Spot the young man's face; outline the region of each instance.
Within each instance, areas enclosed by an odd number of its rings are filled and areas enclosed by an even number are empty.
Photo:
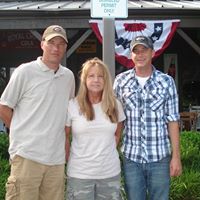
[[[67,47],[67,42],[66,44],[65,40],[61,37],[58,36],[53,38],[48,41],[45,41],[45,40],[41,42],[41,47],[43,51],[43,58],[42,58],[44,62],[48,65],[48,64],[57,65],[60,63],[63,57]]]
[[[131,57],[134,63],[135,63],[135,67],[138,68],[145,68],[151,66],[152,58],[154,56],[155,52],[150,48],[148,48],[142,45],[139,44],[137,45],[133,48]]]

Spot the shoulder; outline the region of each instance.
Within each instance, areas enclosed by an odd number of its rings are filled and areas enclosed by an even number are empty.
[[[60,65],[61,69],[65,75],[70,76],[72,76],[73,78],[74,75],[72,71],[68,68],[61,65],[61,67]]]
[[[116,101],[118,109],[121,110],[123,109],[123,105],[121,101],[117,98],[116,97]]]
[[[76,98],[71,98],[73,99],[70,99],[68,106],[68,110],[70,114],[71,112],[71,116],[78,115],[79,115],[80,111],[80,108],[78,102]]]
[[[120,122],[125,120],[125,116],[122,104],[118,99],[116,99],[118,111],[118,115],[119,119],[118,117],[119,122]]]
[[[24,63],[18,66],[14,71],[12,76],[18,76],[23,75],[21,76],[26,75],[30,73],[31,74],[34,67],[34,66],[38,65],[37,64],[36,60],[32,61],[29,62],[25,63]]]
[[[150,86],[152,86],[157,93],[159,91],[160,93],[167,94],[167,93],[176,94],[177,92],[176,85],[174,79],[170,76],[158,70],[155,70],[153,73],[153,74],[150,84],[151,82]]]
[[[118,85],[122,84],[123,85],[127,83],[130,79],[133,79],[133,75],[134,73],[133,69],[129,69],[131,70],[128,70],[117,75],[115,79],[114,84],[115,86],[117,84]]]
[[[78,102],[76,98],[71,98],[73,99],[70,99],[69,103],[69,107],[78,107]]]
[[[127,77],[128,75],[129,77],[131,73],[132,75],[133,69],[130,69],[126,71],[121,73],[116,76],[116,79],[122,79]]]
[[[155,70],[154,73],[154,79],[159,82],[163,84],[173,84],[174,83],[174,79],[170,76],[169,75],[162,72],[158,70]]]
[[[29,68],[36,66],[37,65],[37,61],[35,60],[25,63],[23,63],[16,68],[17,70],[22,71],[26,71],[27,69],[27,71],[31,69]]]
[[[116,103],[118,107],[122,106],[122,104],[116,97]]]
[[[117,107],[119,111],[123,110],[123,107],[121,101],[120,101],[116,98]]]
[[[76,98],[73,98],[69,100],[69,104],[72,105],[76,103],[74,102],[77,102]]]

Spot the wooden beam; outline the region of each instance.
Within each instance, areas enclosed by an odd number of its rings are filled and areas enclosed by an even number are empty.
[[[199,46],[185,33],[182,29],[178,29],[176,30],[177,32],[189,45],[200,55],[200,46]]]

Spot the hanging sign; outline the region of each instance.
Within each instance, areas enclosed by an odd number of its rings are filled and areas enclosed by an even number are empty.
[[[113,18],[126,18],[128,17],[128,13],[127,0],[91,0],[91,17],[94,18],[106,18],[104,17]]]

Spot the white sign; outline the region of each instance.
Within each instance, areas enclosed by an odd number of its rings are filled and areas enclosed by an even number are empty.
[[[91,17],[94,18],[101,18],[105,17],[116,18],[126,18],[128,17],[128,13],[127,0],[91,0]]]

